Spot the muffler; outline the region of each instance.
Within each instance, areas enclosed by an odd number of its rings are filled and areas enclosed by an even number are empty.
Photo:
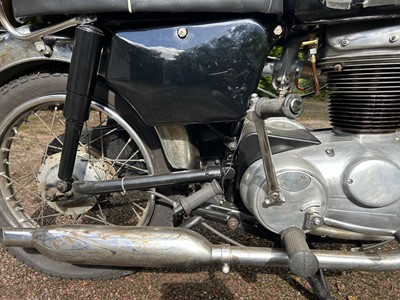
[[[132,227],[104,226],[71,226],[32,228],[2,228],[0,234],[0,241],[4,247],[13,247],[34,248],[44,255],[56,260],[74,264],[159,268],[160,267],[192,267],[216,264],[223,265],[225,270],[230,265],[242,265],[265,266],[288,267],[289,259],[287,252],[283,250],[268,248],[242,247],[223,245],[213,245],[202,236],[190,230],[182,228]],[[400,269],[400,253],[377,254],[361,252],[321,251],[311,251],[318,259],[320,269],[380,271],[395,270]]]

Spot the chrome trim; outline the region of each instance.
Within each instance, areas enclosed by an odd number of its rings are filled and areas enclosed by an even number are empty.
[[[0,74],[2,74],[1,81],[6,80],[14,75],[14,68],[20,65],[38,62],[49,62],[56,61],[69,64],[72,54],[73,44],[73,40],[62,36],[52,37],[52,52],[51,57],[47,57],[43,52],[38,51],[34,42],[33,43],[16,39],[9,33],[0,34]],[[30,25],[21,27],[20,30],[26,32],[30,32]]]
[[[45,227],[39,228],[2,228],[1,241],[4,247],[33,247],[43,254],[53,259],[76,264],[140,267],[189,267],[216,264],[225,266],[235,265],[288,267],[288,256],[285,250],[278,249],[255,247],[243,247],[224,245],[213,245],[202,236],[190,230],[181,228],[155,227],[129,227],[111,226],[77,225],[75,226]],[[316,250],[311,252],[317,257],[321,269],[380,271],[400,270],[400,253],[376,253]]]
[[[90,23],[96,21],[97,18],[92,16],[78,16],[69,20],[50,26],[46,28],[40,29],[30,33],[21,33],[18,28],[14,28],[7,18],[3,5],[2,1],[0,0],[0,22],[7,31],[13,36],[17,39],[25,41],[35,41],[40,39],[44,36],[52,34],[74,26]]]

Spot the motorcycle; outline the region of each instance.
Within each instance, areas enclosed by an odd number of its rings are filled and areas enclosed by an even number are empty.
[[[226,273],[231,265],[286,266],[296,275],[307,278],[320,299],[331,299],[321,271],[327,269],[380,271],[400,269],[400,254],[365,251],[400,238],[400,188],[395,179],[400,177],[399,142],[400,114],[398,1],[313,0],[301,1],[251,0],[152,1],[108,0],[66,1],[12,0],[12,15],[0,0],[0,21],[3,27],[0,37],[0,220],[2,245],[20,260],[44,273],[67,278],[113,278],[128,274],[132,267],[189,267],[219,264]],[[302,97],[295,91],[302,79],[309,79],[318,94],[325,84],[329,98],[331,128],[312,130],[296,121],[304,109]],[[219,222],[234,231],[239,229],[273,240],[276,247],[246,247],[210,226],[207,221]],[[357,252],[311,249],[307,240],[318,241],[328,237],[333,240],[371,244]],[[192,230],[200,226],[209,229],[227,244],[212,244],[203,236]],[[261,76],[269,76],[273,92],[258,88]],[[268,57],[270,50],[279,48],[283,52],[279,58]]]

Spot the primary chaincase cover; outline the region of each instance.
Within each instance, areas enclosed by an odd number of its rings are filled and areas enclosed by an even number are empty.
[[[252,19],[246,19],[196,25],[178,26],[148,29],[118,31],[112,41],[106,76],[108,82],[123,96],[130,101],[146,123],[150,125],[204,123],[239,120],[244,117],[247,109],[249,96],[255,91],[261,74],[266,53],[271,44],[271,40],[263,26]]]
[[[283,205],[265,206],[265,190],[266,181],[261,159],[255,162],[245,171],[240,184],[240,192],[244,203],[262,225],[274,232],[279,233],[290,226],[296,226],[306,231],[312,231],[318,227],[319,234],[332,236],[332,231],[327,229],[327,225],[344,230],[366,234],[385,235],[389,232],[396,232],[400,226],[400,186],[396,183],[400,175],[400,162],[398,154],[400,150],[400,145],[397,133],[389,134],[377,134],[355,135],[336,133],[327,130],[313,133],[322,144],[287,151],[273,155],[273,159],[279,187],[286,201]],[[309,219],[317,219],[318,224],[310,224]]]

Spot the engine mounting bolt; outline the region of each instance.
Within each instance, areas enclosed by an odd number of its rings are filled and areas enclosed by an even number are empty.
[[[343,39],[341,43],[342,46],[344,47],[348,46],[350,42],[349,39],[345,38],[347,39]]]
[[[228,227],[232,230],[234,231],[238,228],[239,224],[239,222],[237,218],[235,217],[230,217],[227,222]]]
[[[182,39],[186,38],[188,34],[188,30],[185,28],[179,28],[177,31],[177,33],[178,37]]]
[[[230,270],[230,267],[228,263],[224,263],[222,268],[222,272],[225,274],[229,274]]]
[[[398,41],[399,37],[398,35],[394,34],[390,36],[389,39],[390,43],[394,43]]]
[[[280,25],[279,25],[275,27],[273,31],[273,34],[277,36],[280,36],[283,32],[283,27]]]

